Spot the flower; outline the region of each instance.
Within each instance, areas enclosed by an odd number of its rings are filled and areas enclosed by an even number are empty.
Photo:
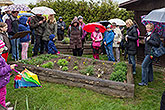
[[[87,73],[87,76],[89,76],[89,73]]]
[[[103,65],[105,64],[103,63],[102,63]]]
[[[102,75],[98,74],[98,78]]]
[[[71,59],[70,55],[68,58],[69,59]]]
[[[116,63],[113,63],[114,66]]]
[[[39,67],[39,65],[36,66]]]
[[[53,62],[56,63],[56,61]]]
[[[85,62],[82,63],[85,64]]]

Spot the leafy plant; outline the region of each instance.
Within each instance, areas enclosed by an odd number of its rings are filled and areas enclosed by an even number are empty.
[[[74,70],[78,70],[78,66],[74,66],[73,69]]]
[[[66,66],[65,65],[62,69],[62,71],[68,71],[68,67]]]
[[[86,75],[89,74],[89,76],[94,74],[94,69],[93,65],[90,65],[84,69],[80,70],[79,72]]]
[[[68,65],[68,61],[65,59],[59,59],[57,63],[59,66],[67,66]]]
[[[68,37],[64,37],[64,40],[63,38],[62,43],[67,44],[71,43],[70,42],[70,38]]]
[[[50,68],[51,70],[54,66],[54,63],[53,62],[49,62],[47,63],[46,63],[40,66],[44,68]]]
[[[74,61],[74,66],[78,65],[78,61]]]

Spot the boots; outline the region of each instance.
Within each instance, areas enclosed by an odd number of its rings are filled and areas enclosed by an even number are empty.
[[[96,54],[93,54],[93,58],[96,59]]]
[[[99,59],[99,54],[96,54],[96,59]]]

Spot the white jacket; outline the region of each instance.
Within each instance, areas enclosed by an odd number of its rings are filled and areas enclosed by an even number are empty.
[[[113,47],[119,47],[121,45],[116,43],[118,42],[121,42],[122,38],[122,34],[120,29],[117,27],[114,29],[115,36],[114,37],[113,43]]]

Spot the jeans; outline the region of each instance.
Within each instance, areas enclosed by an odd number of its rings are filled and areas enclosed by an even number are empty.
[[[136,72],[136,66],[135,55],[128,55],[128,58],[129,64],[133,64],[132,65],[133,72]]]
[[[105,46],[105,48],[108,58],[109,61],[111,61],[115,62],[115,60],[113,52],[113,47],[111,46]]]
[[[34,50],[34,55],[38,55],[38,52],[40,46],[40,54],[43,54],[44,52],[44,42],[43,44],[42,36],[35,35],[35,39]]]
[[[117,62],[120,62],[120,51],[119,47],[114,47],[116,55],[116,58]]]
[[[148,84],[148,80],[149,82],[153,81],[153,73],[152,60],[150,57],[150,55],[146,55],[146,56],[143,61],[142,66],[142,82],[146,84]]]
[[[14,58],[16,60],[20,59],[19,58],[19,47],[20,39],[18,37],[17,42],[17,48],[16,45],[16,39],[12,39],[11,41],[12,51],[12,58]],[[13,36],[14,35],[9,35],[9,38],[12,38]],[[17,53],[17,54],[16,55],[16,53]]]

